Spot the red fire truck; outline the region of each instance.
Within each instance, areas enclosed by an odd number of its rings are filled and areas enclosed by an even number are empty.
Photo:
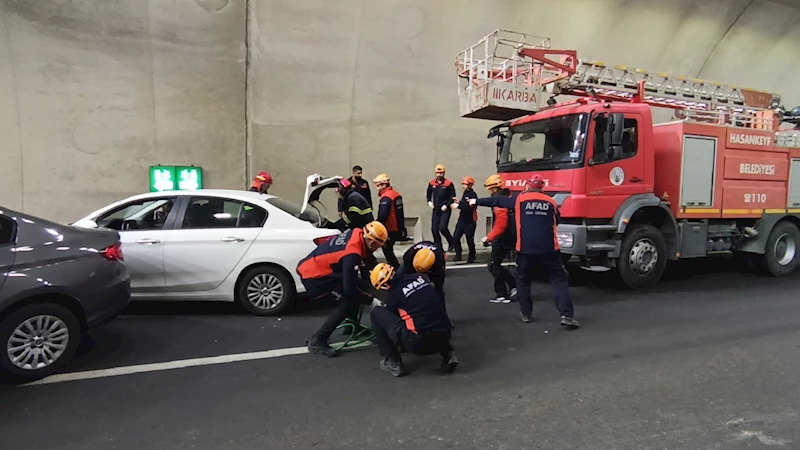
[[[775,117],[781,99],[778,94],[709,81],[579,60],[574,50],[550,50],[550,40],[498,29],[456,57],[461,116],[503,122],[490,129],[489,138],[497,139],[497,170],[510,190],[519,190],[534,172],[546,178],[545,191],[559,203],[562,218],[557,231],[562,254],[579,259],[584,270],[616,272],[627,287],[638,288],[653,285],[660,279],[668,260],[702,257],[727,251],[772,277],[790,274],[798,263],[800,231],[800,130],[780,131],[780,117]],[[653,114],[674,112],[673,121],[654,124]],[[573,99],[563,103],[555,102],[556,95],[571,95]]]

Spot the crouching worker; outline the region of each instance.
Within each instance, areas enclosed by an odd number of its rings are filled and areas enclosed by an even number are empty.
[[[421,275],[417,273],[397,274],[391,265],[381,262],[371,272],[370,279],[373,286],[379,290],[388,290],[385,306],[374,308],[370,314],[372,326],[382,359],[380,363],[381,369],[396,377],[408,374],[399,352],[403,350],[421,356],[439,354],[442,358],[440,369],[444,373],[453,373],[458,363],[451,344],[450,321],[438,294],[432,285]]]
[[[442,306],[446,309],[446,304],[444,291],[446,255],[441,245],[435,243],[430,241],[421,241],[405,252],[403,256],[403,264],[399,271],[405,274],[419,273],[420,274],[427,274],[430,281],[441,298],[442,302]]]
[[[330,357],[336,356],[336,352],[329,344],[329,337],[346,318],[357,316],[360,304],[372,304],[374,298],[366,292],[368,286],[360,281],[359,275],[360,267],[377,249],[381,248],[388,238],[388,234],[384,225],[376,221],[368,223],[363,229],[358,228],[349,230],[321,244],[298,264],[297,271],[311,298],[333,297],[339,302],[322,325],[309,341],[308,349],[310,353],[324,355]]]

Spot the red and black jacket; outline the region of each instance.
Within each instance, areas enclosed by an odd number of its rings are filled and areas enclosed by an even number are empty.
[[[388,232],[405,238],[405,223],[402,196],[390,186],[384,189],[380,194],[380,200],[377,217],[377,220],[385,225]]]
[[[446,205],[448,207],[447,211],[449,211],[449,207],[456,195],[455,187],[451,181],[451,180],[445,178],[441,183],[436,179],[431,180],[427,188],[426,198],[428,202],[433,202],[434,206],[434,211],[441,210],[441,207]]]
[[[321,244],[299,263],[296,270],[303,281],[308,280],[325,281],[332,289],[339,286],[343,287],[343,293],[346,297],[360,294],[358,273],[361,265],[370,255],[364,238],[362,229],[351,229]]]

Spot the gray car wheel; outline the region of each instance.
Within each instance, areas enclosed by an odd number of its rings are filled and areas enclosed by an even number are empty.
[[[40,303],[25,306],[7,316],[0,321],[0,371],[6,377],[16,381],[31,381],[48,376],[62,368],[71,358],[76,350],[81,338],[81,330],[77,319],[73,313],[63,306],[51,303]]]
[[[237,289],[237,300],[243,308],[252,314],[262,316],[273,316],[282,314],[289,310],[294,304],[296,295],[292,281],[279,267],[264,265],[249,269],[240,279]]]

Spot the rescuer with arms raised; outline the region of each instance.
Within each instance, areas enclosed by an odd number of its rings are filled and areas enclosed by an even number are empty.
[[[517,285],[522,321],[526,323],[531,323],[532,303],[530,287],[538,268],[542,268],[552,287],[556,304],[561,316],[561,324],[572,329],[580,327],[578,321],[574,319],[574,309],[570,298],[567,272],[562,263],[556,231],[559,219],[558,206],[551,197],[543,193],[544,180],[539,174],[535,174],[527,181],[525,190],[514,198],[498,196],[476,200],[479,206],[502,207],[514,210],[517,233],[516,245],[517,257]]]
[[[426,195],[427,201],[429,206],[432,210],[432,216],[431,229],[434,242],[441,245],[441,237],[443,235],[449,246],[448,251],[452,250],[453,240],[448,228],[451,214],[450,206],[453,199],[456,195],[455,187],[451,181],[445,177],[446,170],[444,165],[439,164],[435,166],[435,178],[429,182]]]
[[[497,206],[493,206],[492,211],[492,227],[488,235],[481,240],[484,246],[492,245],[491,256],[487,267],[494,280],[495,298],[489,300],[493,303],[511,303],[511,298],[517,295],[517,285],[510,271],[502,265],[504,260],[513,250],[516,243],[516,238],[513,209]],[[500,176],[495,174],[488,177],[484,185],[493,198],[510,197],[510,191],[503,188],[503,181]]]
[[[310,353],[336,357],[336,352],[330,346],[328,340],[336,328],[345,318],[356,316],[360,304],[372,304],[374,299],[365,290],[358,275],[362,264],[371,257],[372,253],[382,246],[389,237],[384,225],[376,221],[367,224],[363,229],[358,228],[349,230],[321,244],[305,258],[301,260],[296,270],[309,294],[313,298],[332,296],[339,302],[322,325],[310,340],[308,348]]]
[[[439,296],[431,284],[421,274],[415,273],[397,274],[392,266],[381,262],[371,272],[370,279],[373,286],[379,290],[388,290],[385,306],[374,308],[370,314],[372,327],[382,359],[380,363],[381,369],[396,377],[404,376],[408,373],[402,362],[399,349],[405,350],[417,355],[430,355],[439,354],[443,357],[440,368],[443,373],[453,373],[458,363],[451,343],[450,320]]]
[[[459,209],[459,215],[453,238],[453,242],[455,253],[454,261],[462,261],[462,255],[461,238],[465,236],[469,252],[467,263],[471,263],[475,262],[476,256],[474,237],[478,217],[476,206],[471,200],[477,200],[477,194],[473,191],[474,180],[472,176],[463,177],[462,184],[463,192],[461,200],[454,198],[450,209]]]
[[[389,238],[383,248],[384,255],[388,263],[392,265],[395,269],[399,268],[399,262],[394,252],[394,244],[399,241],[406,240],[406,232],[402,196],[391,186],[389,174],[380,174],[372,180],[376,185],[380,197],[377,220],[385,225],[387,229]]]

